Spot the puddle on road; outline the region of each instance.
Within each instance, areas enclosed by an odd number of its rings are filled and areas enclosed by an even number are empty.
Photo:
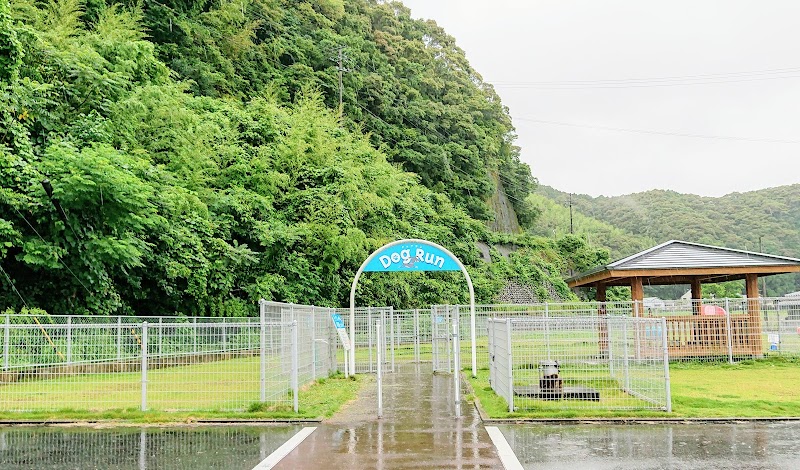
[[[291,425],[269,426],[213,426],[126,428],[99,429],[68,427],[0,427],[0,470],[38,469],[169,470],[251,469],[297,432],[302,426]]]
[[[642,469],[756,469],[800,468],[800,422],[777,422],[773,423],[690,424],[580,425],[529,425],[499,426],[525,469]]]

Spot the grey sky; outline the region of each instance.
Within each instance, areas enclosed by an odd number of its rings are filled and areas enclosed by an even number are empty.
[[[433,19],[454,37],[483,79],[494,84],[505,105],[509,107],[522,149],[522,156],[540,182],[564,191],[595,195],[618,195],[658,188],[714,196],[800,182],[800,1],[672,0],[653,1],[484,0],[402,0],[415,17]],[[620,131],[601,128],[722,137],[707,138]],[[556,122],[570,125],[548,124],[534,120]]]

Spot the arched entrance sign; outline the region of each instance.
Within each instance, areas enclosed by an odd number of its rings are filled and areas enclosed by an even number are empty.
[[[440,245],[429,241],[418,239],[405,239],[389,243],[372,253],[362,264],[355,276],[352,284],[350,296],[350,341],[353,342],[355,337],[355,293],[360,276],[364,272],[439,271],[461,271],[464,275],[468,286],[470,297],[471,354],[473,378],[477,373],[475,307],[474,288],[470,277],[464,265],[448,250]],[[349,368],[351,373],[355,373],[355,347],[350,347]]]

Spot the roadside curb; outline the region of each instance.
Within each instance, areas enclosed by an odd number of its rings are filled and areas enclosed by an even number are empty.
[[[322,419],[196,419],[180,421],[150,422],[121,421],[109,420],[24,420],[0,420],[0,426],[61,426],[65,425],[82,426],[103,426],[126,427],[162,427],[181,426],[204,425],[265,425],[308,424],[321,423]]]
[[[501,419],[483,418],[483,413],[480,414],[485,424],[491,425],[502,424],[574,424],[625,424],[634,425],[657,424],[692,424],[719,423],[726,424],[756,422],[785,422],[800,421],[800,417],[737,417],[715,418],[515,418]]]

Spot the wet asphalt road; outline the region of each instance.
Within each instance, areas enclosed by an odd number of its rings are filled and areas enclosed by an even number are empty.
[[[374,382],[365,387],[358,400],[324,423],[281,462],[276,469],[459,469],[502,468],[496,452],[473,406],[464,403],[461,418],[455,420],[452,402],[452,376],[431,374],[430,365],[403,364],[395,374],[386,374],[384,389],[384,419],[377,420]],[[722,424],[636,424],[622,425],[576,424],[552,425],[526,424],[498,425],[525,469],[765,469],[800,469],[800,421],[784,422],[746,422]],[[133,428],[29,427],[0,427],[0,470],[37,469],[84,469],[135,470],[172,469],[208,470],[215,469],[250,470],[303,427],[298,425],[265,425],[261,426],[184,426]]]
[[[570,425],[547,426],[531,425],[499,426],[525,469],[688,469],[736,469],[749,470],[800,469],[800,421],[767,423],[696,424]]]

